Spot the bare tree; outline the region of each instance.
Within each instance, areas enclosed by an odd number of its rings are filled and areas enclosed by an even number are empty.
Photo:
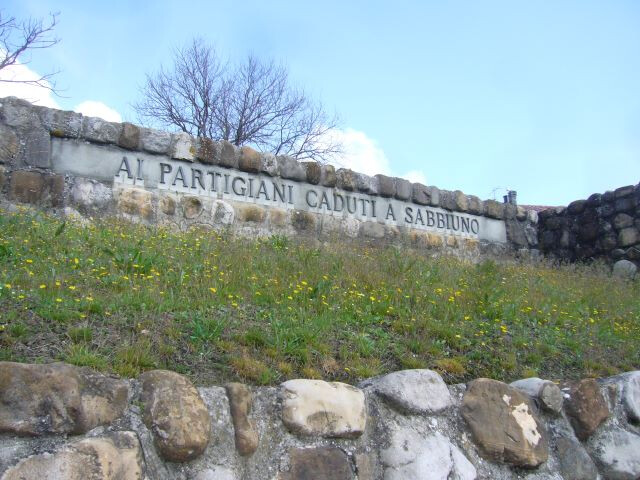
[[[263,151],[292,156],[298,159],[328,160],[341,152],[341,147],[329,133],[337,126],[337,119],[327,115],[321,105],[310,100],[303,91],[293,88],[289,82],[287,69],[272,62],[263,62],[253,56],[248,56],[244,62],[234,66],[220,59],[215,49],[196,38],[188,47],[174,51],[172,70],[160,69],[155,75],[148,75],[141,91],[142,100],[134,105],[141,122],[176,129],[196,136],[227,140],[237,146],[251,145]]]
[[[6,17],[0,11],[0,71],[8,67],[19,64],[27,64],[31,61],[28,56],[32,51],[49,48],[58,43],[59,39],[51,35],[57,23],[57,13],[50,14],[48,20],[31,18],[24,21],[19,21],[14,17]],[[19,83],[42,87],[52,91],[56,92],[55,84],[51,79],[57,72],[52,72],[34,79],[12,78],[0,78],[0,82],[11,83]]]

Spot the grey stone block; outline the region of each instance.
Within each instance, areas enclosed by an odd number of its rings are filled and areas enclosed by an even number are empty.
[[[301,182],[306,181],[306,169],[298,162],[294,158],[287,156],[277,156],[279,165],[280,175],[283,179],[288,179],[297,181]]]
[[[412,184],[407,180],[403,178],[395,178],[396,187],[395,198],[406,201],[410,199],[412,195]]]
[[[349,191],[356,191],[357,187],[357,182],[356,173],[349,169],[341,169],[343,168],[337,170],[336,175],[336,187]]]
[[[379,174],[374,177],[377,181],[378,185],[378,195],[385,197],[394,197],[396,192],[396,185],[395,178],[384,175]]]
[[[220,154],[219,165],[230,168],[238,168],[238,161],[239,153],[235,146],[232,143],[225,140],[220,141]]]
[[[14,127],[28,127],[39,124],[40,121],[34,106],[26,100],[19,99],[15,97],[8,97],[0,100],[0,116],[6,125]]]
[[[126,122],[122,126],[122,130],[117,145],[128,150],[138,150],[139,146],[140,138],[140,129],[136,125]]]
[[[457,190],[453,192],[452,191],[452,195],[456,211],[467,212],[468,210],[468,199],[466,195],[459,190]]]
[[[38,107],[39,115],[42,126],[48,130],[52,137],[65,138],[78,138],[81,134],[83,118],[82,114],[70,111],[55,110],[42,107]]]
[[[252,173],[256,173],[260,171],[262,163],[261,153],[247,146],[243,146],[240,150],[240,155],[238,161],[238,165],[240,170]]]
[[[260,170],[261,173],[264,173],[270,176],[278,176],[279,174],[278,162],[277,158],[274,154],[270,153],[264,153],[262,157],[262,164]]]
[[[116,144],[119,140],[122,129],[122,124],[109,122],[97,117],[83,117],[83,122],[81,136],[87,140],[92,142],[101,143]]]
[[[152,129],[142,128],[140,134],[140,148],[145,151],[152,153],[163,154],[167,153],[171,144],[171,135],[170,133]]]
[[[37,128],[39,129],[30,130],[23,135],[24,149],[22,156],[24,163],[28,165],[40,168],[51,168],[51,139],[48,131],[43,128]]]
[[[186,133],[183,132],[172,135],[170,154],[171,158],[193,162],[195,158],[196,151],[195,138]]]
[[[440,190],[440,206],[445,209],[452,211],[454,211],[457,209],[455,201],[454,192],[446,190]]]
[[[504,218],[504,204],[498,202],[494,200],[488,200],[484,202],[485,210],[485,215],[491,218],[500,219]]]
[[[472,214],[478,215],[482,215],[484,211],[484,204],[480,198],[476,196],[471,195],[467,197],[468,205],[468,212]]]
[[[360,192],[365,193],[371,194],[377,192],[377,184],[374,179],[370,176],[365,174],[356,172],[355,174],[356,182],[356,190]]]
[[[431,196],[429,191],[429,187],[426,186],[420,183],[412,183],[412,201],[419,205],[430,205]]]
[[[0,164],[4,163],[8,163],[14,160],[17,156],[19,149],[19,141],[18,137],[11,127],[1,124],[0,125]]]
[[[214,165],[218,164],[220,155],[220,145],[219,143],[207,138],[196,138],[196,157],[200,162],[205,164]]]
[[[436,207],[439,207],[441,203],[440,202],[441,197],[440,192],[440,191],[437,187],[433,186],[428,186],[427,189],[430,198],[429,205]]]
[[[322,170],[321,166],[318,162],[311,161],[307,162],[301,162],[306,171],[306,182],[316,185],[320,183],[321,178],[322,174]]]
[[[321,184],[326,187],[335,187],[337,182],[336,172],[334,166],[330,165],[322,165],[321,172]]]

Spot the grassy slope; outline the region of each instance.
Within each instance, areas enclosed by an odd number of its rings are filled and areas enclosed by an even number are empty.
[[[148,368],[166,368],[186,373],[203,385],[237,378],[254,383],[270,384],[301,376],[356,382],[360,378],[404,368],[435,368],[451,383],[481,376],[507,380],[533,375],[555,378],[610,374],[640,367],[640,282],[617,281],[596,267],[573,266],[560,268],[487,262],[474,264],[447,257],[432,259],[418,253],[394,249],[370,249],[341,245],[316,248],[279,237],[261,240],[240,239],[204,231],[177,233],[112,221],[83,226],[24,211],[16,214],[0,212],[0,359],[32,362],[58,359],[131,377]]]

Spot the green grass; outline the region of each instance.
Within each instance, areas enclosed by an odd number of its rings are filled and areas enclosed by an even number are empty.
[[[626,282],[611,277],[604,265],[557,267],[485,261],[477,264],[450,257],[430,258],[423,252],[385,248],[378,249],[334,243],[318,247],[279,236],[258,240],[244,239],[197,229],[185,233],[103,220],[84,226],[25,210],[17,213],[0,212],[0,360],[34,362],[61,360],[131,377],[151,368],[166,368],[186,374],[200,384],[219,383],[233,379],[268,385],[300,376],[356,383],[361,378],[405,368],[431,368],[440,371],[450,383],[483,376],[505,380],[534,375],[555,379],[608,374],[640,368],[640,281]]]

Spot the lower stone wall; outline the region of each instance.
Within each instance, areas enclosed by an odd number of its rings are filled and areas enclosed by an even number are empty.
[[[185,377],[170,371],[148,371],[135,380],[121,379],[65,364],[34,365],[0,362],[0,480],[51,479],[195,479],[199,480],[264,479],[296,480],[433,479],[636,479],[640,477],[640,370],[601,380],[589,379],[564,385],[530,377],[510,384],[482,378],[465,385],[445,385],[438,373],[428,370],[401,371],[363,381],[358,387],[315,380],[290,380],[277,387],[250,387],[236,382],[222,387],[195,388]]]

